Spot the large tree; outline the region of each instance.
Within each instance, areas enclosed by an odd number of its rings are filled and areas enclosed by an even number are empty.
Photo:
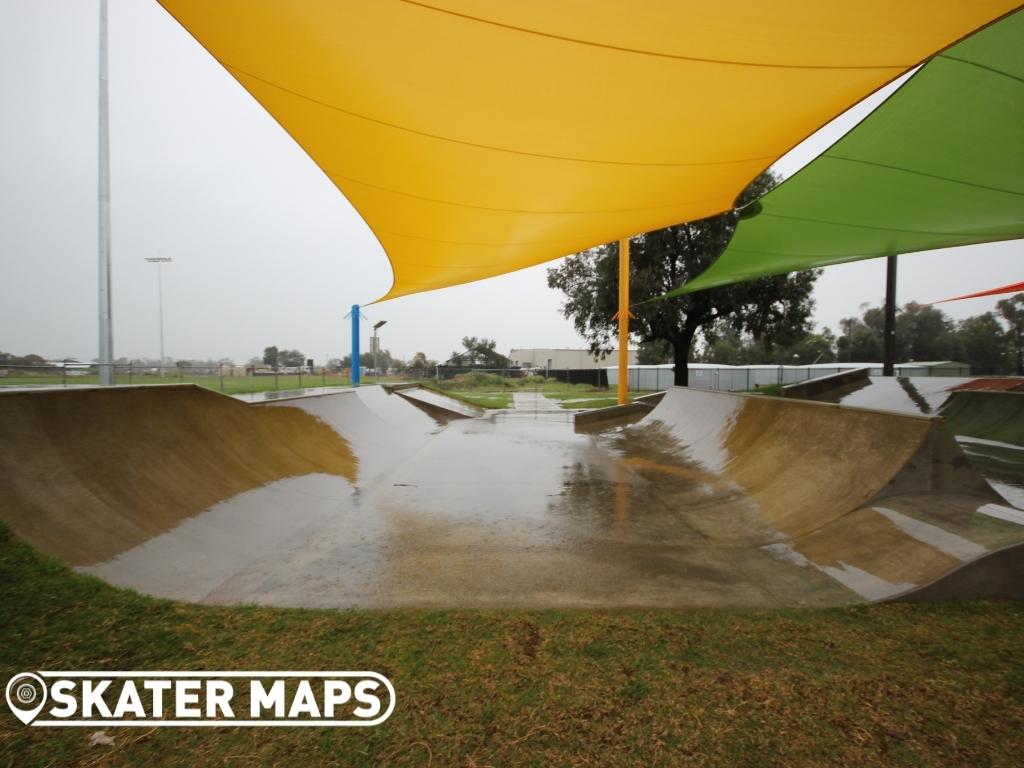
[[[433,370],[438,363],[434,360],[429,359],[424,352],[416,352],[410,360],[408,364],[408,368],[417,371],[421,371],[429,369]]]
[[[1019,293],[1008,299],[1002,300],[997,303],[997,310],[1008,325],[1007,337],[1011,348],[1018,374],[1024,375],[1024,293]]]
[[[842,362],[877,362],[881,360],[884,352],[882,331],[877,328],[875,323],[876,313],[881,313],[881,310],[868,310],[864,315],[864,320],[853,317],[845,318],[840,321],[841,335],[836,339],[837,351],[837,361]]]
[[[820,333],[808,333],[785,344],[777,343],[770,348],[748,336],[729,330],[717,335],[713,343],[706,344],[699,357],[699,362],[730,365],[782,364],[789,365],[804,365],[818,363],[830,363],[836,360],[835,350],[836,342],[834,334],[827,328]]]
[[[631,238],[630,302],[635,319],[631,321],[631,331],[643,344],[663,340],[672,345],[676,385],[688,384],[688,362],[695,337],[700,331],[709,343],[728,329],[747,334],[768,345],[802,336],[809,330],[813,285],[820,271],[814,270],[764,278],[661,300],[651,301],[705,270],[726,247],[740,218],[737,212],[729,212],[703,220],[673,226]],[[611,349],[618,325],[613,318],[618,308],[618,244],[598,246],[565,259],[563,264],[548,271],[548,286],[562,291],[566,298],[562,310],[596,354]],[[771,188],[776,179],[764,173],[744,192],[739,205],[755,200]]]
[[[973,373],[995,373],[1004,369],[1009,358],[1007,341],[1003,329],[992,311],[983,314],[967,318],[959,323],[957,334],[962,352],[963,361],[969,364]]]
[[[464,337],[462,340],[463,350],[453,352],[448,362],[452,365],[461,366],[489,368],[510,368],[510,359],[496,351],[497,342],[486,338]]]
[[[930,361],[957,360],[961,355],[953,321],[941,310],[929,305],[922,305],[912,301],[904,305],[896,320],[896,333],[897,359],[907,361]]]

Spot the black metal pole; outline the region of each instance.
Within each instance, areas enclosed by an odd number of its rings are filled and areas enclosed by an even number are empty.
[[[883,376],[893,376],[895,363],[896,329],[895,325],[896,313],[897,255],[889,255],[887,261],[886,294],[884,316],[884,345]]]

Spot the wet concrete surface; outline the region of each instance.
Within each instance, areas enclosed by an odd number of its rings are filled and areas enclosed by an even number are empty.
[[[931,481],[949,446],[935,447],[934,420],[787,401],[673,390],[655,413],[637,424],[588,435],[575,432],[570,412],[524,396],[514,409],[443,423],[377,387],[250,407],[302,411],[328,426],[352,449],[359,470],[352,478],[323,472],[283,478],[232,496],[135,547],[84,569],[110,581],[157,595],[206,602],[332,607],[415,607],[822,606],[888,598],[920,586],[1002,547],[1024,540],[1024,515],[977,485],[950,462],[942,488]]]
[[[862,382],[814,397],[816,401],[839,403],[843,405],[918,414],[937,414],[954,389],[973,380],[965,377],[876,377],[872,376]]]
[[[817,401],[906,413],[938,415],[947,419],[956,439],[972,464],[1007,501],[1016,506],[1024,507],[1024,409],[1024,392],[984,391],[984,387],[1016,386],[1015,380],[954,377],[913,377],[903,378],[871,377],[850,387],[840,387],[812,398]],[[1007,424],[1014,422],[1023,425],[1009,430]],[[988,439],[993,435],[1003,436],[1001,440]]]

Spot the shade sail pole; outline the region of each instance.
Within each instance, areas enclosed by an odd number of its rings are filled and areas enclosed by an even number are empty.
[[[629,238],[619,240],[619,306],[617,315],[619,335],[618,366],[618,405],[625,405],[628,400],[628,360],[629,322],[630,314],[629,309],[630,261]]]
[[[357,387],[360,385],[361,376],[360,345],[360,305],[353,304],[350,311],[351,323],[351,368],[350,381],[352,386]]]
[[[883,376],[893,376],[896,353],[896,329],[895,325],[896,313],[897,255],[888,255],[887,260],[886,291],[884,315],[884,335]]]

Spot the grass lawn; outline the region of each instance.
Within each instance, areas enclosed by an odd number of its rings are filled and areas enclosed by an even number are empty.
[[[363,729],[256,728],[108,729],[114,745],[89,747],[92,728],[25,728],[0,706],[0,766],[124,766],[265,765],[292,766],[728,766],[1016,766],[1024,749],[1024,605],[861,606],[835,610],[743,611],[346,611],[208,607],[156,600],[108,586],[39,555],[0,528],[0,619],[5,630],[0,652],[3,680],[24,669],[209,670],[369,669],[387,674],[397,689],[397,709],[385,725]]]
[[[487,409],[504,409],[512,407],[512,393],[503,391],[483,391],[476,389],[455,389],[439,388],[431,381],[424,381],[420,386],[424,389],[472,405]]]
[[[469,391],[448,391],[434,390],[441,394],[452,397],[467,403],[488,409],[504,409],[511,408],[513,399],[511,393],[496,392],[494,393],[480,393]]]
[[[782,393],[783,385],[773,384],[745,391],[744,394],[753,394],[777,397],[781,397]]]

